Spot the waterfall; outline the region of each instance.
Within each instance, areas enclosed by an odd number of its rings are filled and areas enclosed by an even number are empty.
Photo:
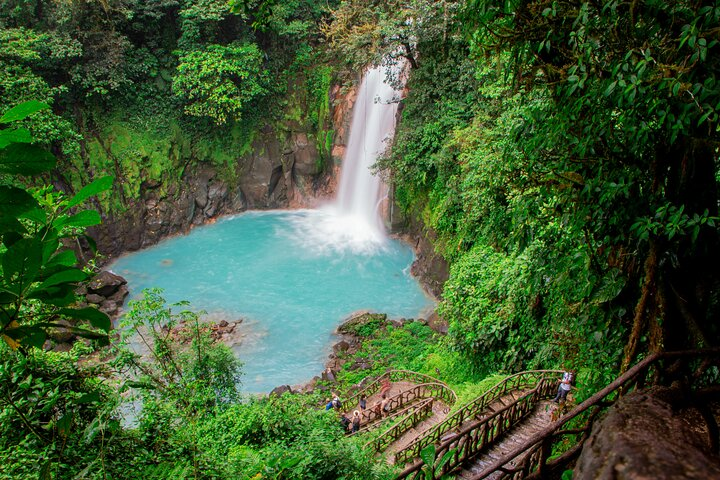
[[[394,136],[396,115],[400,93],[392,86],[386,82],[386,67],[375,67],[368,70],[363,78],[353,110],[349,139],[344,157],[336,202],[336,207],[341,215],[352,217],[379,237],[384,237],[384,227],[380,208],[382,200],[386,195],[386,187],[378,175],[373,175],[371,168],[389,146]],[[393,75],[398,75],[401,69],[400,64],[393,69]]]
[[[386,82],[387,67],[375,67],[367,71],[361,83],[354,106],[348,142],[343,161],[337,197],[334,203],[317,210],[299,211],[289,222],[293,227],[289,233],[300,243],[304,251],[319,255],[336,255],[348,252],[372,255],[388,246],[382,216],[382,205],[387,197],[387,189],[380,178],[372,173],[371,168],[392,142],[400,93]],[[391,69],[391,74],[398,79],[405,65],[399,64]]]

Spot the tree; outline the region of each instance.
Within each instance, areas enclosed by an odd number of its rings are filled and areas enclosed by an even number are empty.
[[[262,55],[256,44],[246,44],[235,43],[228,45],[210,45],[200,50],[195,50],[182,54],[173,83],[173,90],[176,95],[187,102],[185,110],[190,115],[210,118],[218,124],[240,119],[247,104],[267,91],[264,86],[266,74],[262,64]]]
[[[613,300],[631,306],[621,320],[630,330],[622,366],[629,365],[641,349],[659,351],[717,344],[720,332],[714,319],[720,306],[717,296],[719,256],[717,250],[717,163],[718,129],[720,46],[714,33],[720,25],[720,10],[711,2],[635,2],[525,1],[511,2],[472,0],[465,14],[475,52],[512,51],[510,67],[516,83],[547,92],[554,104],[544,117],[528,118],[522,129],[533,134],[516,137],[527,155],[554,175],[564,187],[555,189],[560,202],[558,212],[585,233],[594,271],[617,269],[629,280]]]
[[[403,57],[414,68],[418,67],[419,58],[417,45],[423,42],[437,42],[446,43],[450,37],[457,33],[456,13],[462,2],[450,0],[439,2],[425,0],[377,1],[348,0],[342,2],[338,8],[334,10],[330,21],[323,26],[323,32],[328,38],[333,49],[339,52],[348,64],[356,71],[370,64],[378,65],[384,62],[392,63]]]
[[[143,298],[130,302],[129,309],[122,322],[125,332],[123,343],[119,348],[116,364],[123,370],[129,370],[135,380],[127,382],[127,386],[140,388],[142,395],[141,429],[151,438],[151,442],[167,448],[167,444],[176,443],[180,446],[190,445],[196,477],[199,469],[198,429],[203,419],[213,415],[217,407],[238,402],[241,370],[241,364],[229,347],[211,338],[209,325],[201,325],[199,314],[188,310],[176,312],[172,309],[187,306],[186,302],[167,306],[160,289],[148,289],[143,291]],[[151,357],[149,361],[127,345],[132,337],[138,338]]]
[[[70,199],[48,188],[37,189],[35,197],[19,183],[19,176],[36,176],[55,167],[55,158],[48,152],[32,143],[32,136],[27,129],[12,126],[12,124],[48,107],[40,102],[27,102],[8,110],[0,119],[0,125],[5,126],[0,133],[0,335],[12,347],[42,347],[50,330],[61,329],[107,343],[111,322],[106,314],[92,307],[79,307],[75,290],[79,283],[87,280],[92,276],[79,263],[74,252],[63,243],[77,239],[87,227],[101,223],[100,215],[94,210],[77,211],[77,207],[90,197],[110,187],[113,178],[104,177],[92,182]],[[89,321],[100,332],[65,323],[64,319]]]

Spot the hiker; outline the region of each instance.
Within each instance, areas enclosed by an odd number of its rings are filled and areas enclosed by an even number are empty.
[[[383,394],[382,397],[380,404],[382,415],[382,416],[386,416],[389,410],[389,405],[388,400],[386,394]]]
[[[375,414],[376,418],[380,418],[382,414],[382,406],[383,408],[382,402],[380,402],[375,405],[373,410]]]
[[[333,403],[331,399],[327,399],[326,402],[326,411],[332,409],[333,407]]]
[[[574,374],[569,371],[564,371],[563,376],[560,382],[556,396],[553,398],[553,402],[560,403],[564,403],[570,390],[571,390],[574,379]]]
[[[340,421],[344,431],[346,432],[348,431],[351,424],[351,420],[344,414],[342,414],[341,419]]]
[[[340,410],[342,407],[342,403],[339,398],[339,396],[335,393],[331,402],[334,409]]]
[[[367,405],[366,402],[366,397],[364,394],[360,396],[359,402],[359,406],[362,411],[366,410]]]
[[[391,388],[391,383],[388,377],[386,377],[381,380],[381,391],[380,389],[381,396],[383,395],[387,396]]]
[[[352,433],[356,433],[359,429],[361,420],[360,413],[357,409],[353,413],[352,423],[352,427],[351,431]]]

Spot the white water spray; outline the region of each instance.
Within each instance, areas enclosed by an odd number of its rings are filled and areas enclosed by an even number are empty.
[[[332,255],[346,251],[372,255],[385,246],[387,238],[384,230],[382,202],[387,198],[387,188],[380,177],[373,174],[371,168],[390,145],[394,135],[396,115],[400,93],[386,81],[386,67],[375,67],[367,71],[361,83],[353,110],[349,139],[343,161],[337,197],[333,204],[319,210],[298,211],[290,221],[294,228],[290,234],[300,243],[305,251],[312,251],[319,255]],[[398,77],[404,66],[400,64],[391,69],[391,74]]]
[[[390,145],[394,136],[396,116],[400,93],[386,81],[385,67],[375,67],[367,71],[362,81],[354,107],[349,139],[343,163],[336,204],[340,214],[351,217],[363,228],[370,230],[374,236],[384,238],[384,227],[381,214],[381,209],[377,207],[386,195],[386,187],[379,176],[373,174],[371,168]],[[394,76],[400,72],[401,66],[396,66],[393,70]]]

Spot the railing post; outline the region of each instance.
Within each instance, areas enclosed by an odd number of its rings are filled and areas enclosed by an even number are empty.
[[[552,444],[551,437],[547,437],[542,440],[541,446],[539,462],[538,467],[538,473],[541,479],[546,475],[546,463],[551,454],[552,448]]]

